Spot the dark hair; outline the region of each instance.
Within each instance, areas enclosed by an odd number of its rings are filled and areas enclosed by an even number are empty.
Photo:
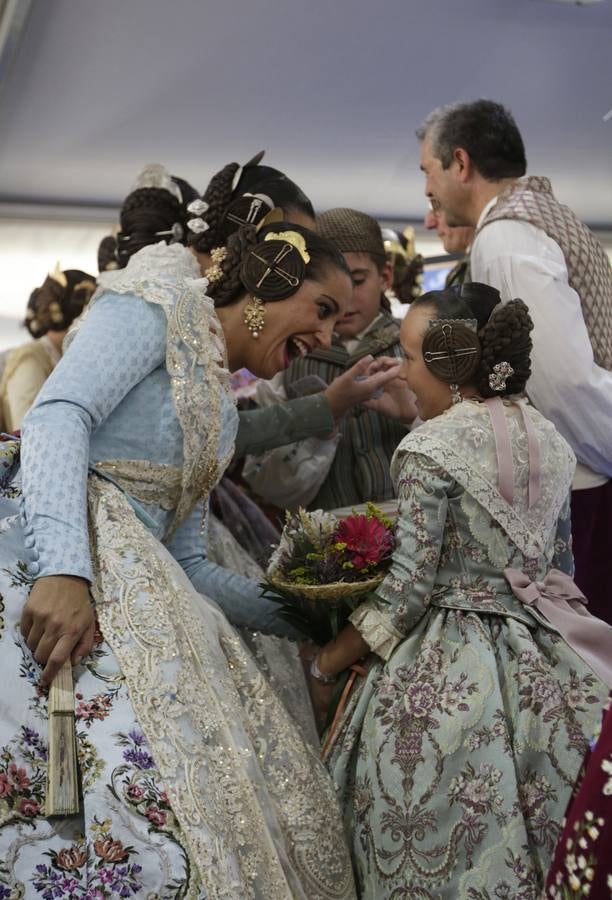
[[[241,278],[242,266],[250,250],[265,239],[266,234],[273,232],[291,231],[296,232],[304,238],[310,259],[305,268],[305,280],[314,280],[323,276],[326,270],[332,267],[338,268],[350,278],[350,273],[343,256],[332,243],[309,229],[290,223],[279,222],[264,227],[258,233],[254,226],[244,226],[229,237],[227,244],[227,253],[221,265],[223,277],[209,286],[209,293],[217,307],[230,305],[248,292]]]
[[[314,209],[309,199],[297,185],[279,170],[263,165],[247,165],[243,171],[236,188],[232,190],[233,180],[239,168],[238,163],[230,163],[213,176],[202,198],[209,206],[203,217],[209,227],[206,231],[199,233],[189,232],[188,244],[200,252],[210,252],[213,248],[226,245],[229,234],[228,224],[225,216],[230,203],[245,194],[264,194],[271,199],[275,207],[281,208],[286,215],[292,211],[298,211],[314,219]],[[237,223],[234,230],[239,229]]]
[[[50,331],[62,331],[68,328],[84,309],[96,288],[96,281],[94,277],[80,270],[66,270],[63,272],[47,276],[42,286],[33,290],[29,298],[26,310],[25,325],[32,337],[38,338]],[[58,278],[65,280],[66,284],[61,284]]]
[[[117,241],[115,235],[106,235],[101,241],[98,247],[97,255],[98,271],[101,273],[109,270],[118,268],[117,253]]]
[[[520,132],[510,111],[497,102],[482,99],[471,102],[453,104],[435,109],[417,130],[418,139],[430,138],[434,156],[440,160],[446,170],[452,163],[454,150],[459,147],[466,150],[479,173],[486,179],[491,181],[522,176],[526,173],[527,164],[524,145]]]
[[[477,283],[465,284],[461,295],[450,289],[427,292],[412,302],[412,307],[433,306],[436,318],[451,319],[476,319],[482,354],[480,364],[472,380],[481,397],[505,396],[522,393],[531,374],[530,356],[532,348],[531,332],[534,326],[526,304],[518,298],[501,305],[499,292],[490,286]],[[504,361],[508,362],[515,372],[507,379],[505,391],[493,391],[488,382],[495,365]]]
[[[125,267],[130,257],[144,247],[164,240],[168,243],[175,242],[183,243],[185,239],[187,219],[191,217],[185,205],[198,196],[197,191],[184,180],[172,176],[172,180],[178,185],[183,195],[183,203],[168,190],[157,187],[146,187],[138,188],[130,193],[123,203],[120,214],[121,230],[117,236],[117,258],[120,267]]]

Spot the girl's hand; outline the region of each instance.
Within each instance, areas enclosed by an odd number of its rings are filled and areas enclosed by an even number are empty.
[[[329,710],[333,695],[335,686],[334,684],[324,684],[310,676],[309,681],[310,694],[316,723],[319,734],[323,732],[328,718]]]
[[[21,619],[21,631],[36,660],[43,666],[42,683],[47,685],[51,682],[66,660],[71,657],[73,665],[79,663],[82,657],[91,651],[94,639],[95,617],[90,595],[88,582],[84,579],[72,576],[59,575],[40,578],[35,583],[24,607]]]

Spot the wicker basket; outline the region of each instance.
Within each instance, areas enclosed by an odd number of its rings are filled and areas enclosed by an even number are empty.
[[[284,581],[277,577],[267,577],[267,583],[283,592],[315,603],[321,601],[332,603],[339,602],[350,597],[356,597],[363,593],[367,593],[376,589],[384,579],[385,574],[380,574],[366,580],[354,582],[339,582],[317,585],[301,585]]]

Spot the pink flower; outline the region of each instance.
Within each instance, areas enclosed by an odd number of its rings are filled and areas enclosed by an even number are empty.
[[[38,814],[39,810],[39,803],[35,799],[23,797],[20,801],[18,808],[19,812],[28,817],[32,817]]]
[[[164,791],[162,791],[159,796],[160,802],[161,802],[165,804],[169,804],[169,799],[167,793]]]
[[[346,544],[348,550],[351,554],[351,560],[356,569],[379,562],[387,556],[392,547],[393,537],[390,531],[376,518],[363,515],[355,515],[348,517],[341,521],[336,531],[335,537],[336,541]]]
[[[94,704],[90,701],[81,700],[78,704],[76,710],[76,719],[88,719],[93,717],[94,713]]]
[[[24,768],[18,768],[15,763],[11,763],[8,768],[8,775],[13,784],[19,789],[23,789],[29,786],[30,780]]]
[[[0,773],[0,797],[3,797],[11,793],[13,786],[7,777],[6,773]]]
[[[129,799],[137,801],[141,800],[144,795],[144,789],[138,785],[134,784],[130,784],[127,789],[127,795]]]
[[[167,813],[161,810],[155,805],[151,805],[145,812],[146,817],[155,825],[162,826],[166,824],[167,817]]]

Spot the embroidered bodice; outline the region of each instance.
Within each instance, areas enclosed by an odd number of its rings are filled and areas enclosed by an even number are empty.
[[[237,426],[237,416],[230,389],[223,334],[195,257],[182,246],[161,244],[143,249],[130,260],[128,267],[99,289],[77,329],[68,336],[66,352],[24,421],[22,455],[23,515],[30,570],[36,576],[70,574],[92,580],[86,502],[88,472],[98,467],[137,499],[155,536],[163,539],[198,588],[223,605],[237,624],[254,624],[247,605],[254,603],[261,614],[262,631],[266,628],[266,610],[256,602],[260,591],[255,584],[208,562],[204,556],[203,511],[209,493],[231,458]]]
[[[517,617],[528,624],[533,620],[513,594],[503,574],[508,566],[525,571],[534,580],[540,580],[552,566],[571,573],[573,569],[570,545],[569,495],[576,457],[552,424],[534,409],[524,405],[524,413],[530,422],[537,460],[530,451],[525,422],[518,403],[502,405],[512,454],[513,504],[500,493],[498,449],[487,405],[464,402],[422,425],[403,440],[395,454],[392,471],[400,500],[398,527],[399,543],[389,575],[378,590],[381,600],[368,600],[350,617],[374,649],[386,658],[432,604],[461,609],[476,609]],[[537,465],[540,475],[538,496],[529,493],[532,468]]]

